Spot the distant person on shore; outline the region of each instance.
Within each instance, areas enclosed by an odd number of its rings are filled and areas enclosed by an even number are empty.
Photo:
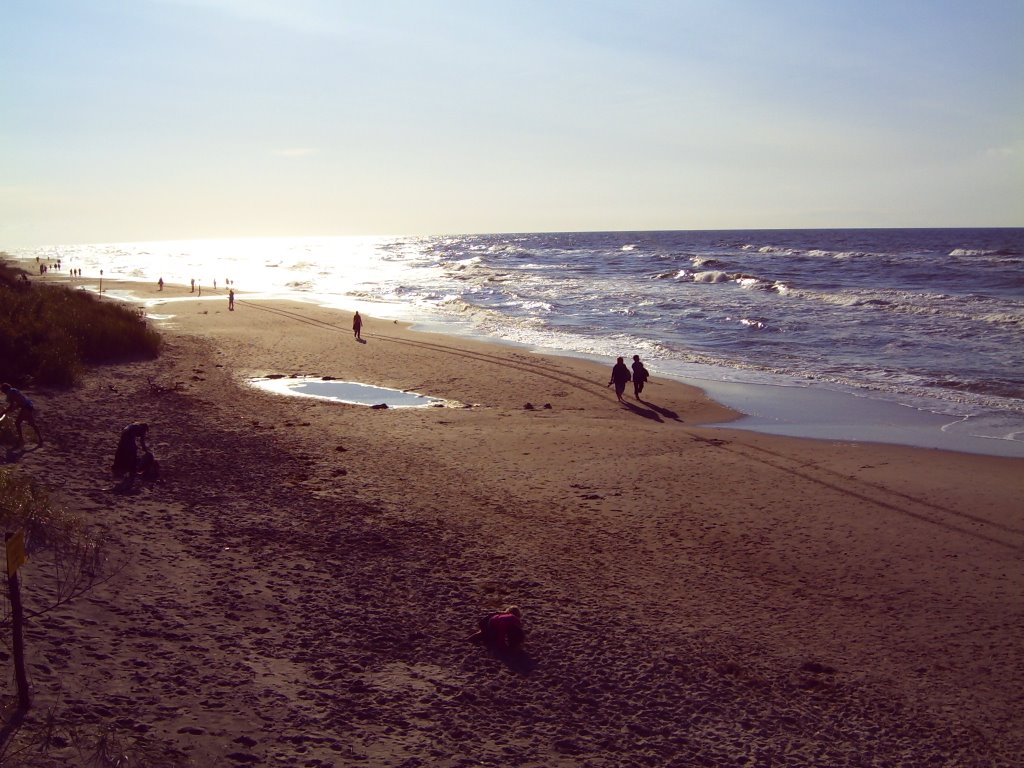
[[[630,369],[626,366],[622,357],[618,357],[616,364],[612,367],[611,377],[608,386],[614,385],[617,398],[620,402],[624,402],[623,397],[623,393],[626,385],[631,379]]]
[[[478,630],[467,638],[471,642],[484,644],[494,650],[501,652],[515,651],[519,649],[525,639],[521,621],[521,611],[518,606],[512,605],[503,612],[491,614],[480,619],[478,623]]]
[[[649,376],[648,372],[640,360],[639,355],[634,355],[632,366],[632,379],[634,390],[635,399],[639,400],[645,384]]]
[[[0,385],[0,391],[6,396],[7,406],[0,416],[1,420],[14,410],[18,411],[16,422],[16,427],[18,435],[18,447],[24,447],[24,440],[22,423],[26,422],[32,427],[36,434],[38,446],[42,446],[43,442],[40,431],[35,420],[35,408],[33,402],[19,390],[5,382]]]
[[[138,448],[142,448],[144,457],[148,457],[152,463],[152,455],[145,440],[148,434],[148,423],[132,423],[121,431],[111,472],[122,481],[114,489],[120,491],[129,491],[133,487],[136,473],[144,468],[139,461]]]
[[[228,307],[229,311],[234,311],[235,307],[235,294],[233,288],[229,289],[228,302]]]
[[[361,330],[363,323],[363,321],[358,311],[356,311],[354,315],[352,325],[355,339],[361,340]]]
[[[190,292],[195,292],[195,278],[191,279],[191,288]]]
[[[164,282],[162,277],[161,276],[158,280],[158,291],[162,291],[164,287]]]

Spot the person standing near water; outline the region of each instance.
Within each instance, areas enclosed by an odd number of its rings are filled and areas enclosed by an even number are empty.
[[[357,310],[354,315],[352,325],[354,333],[354,336],[357,340],[361,340],[361,330],[363,322],[359,312]]]
[[[632,366],[632,379],[634,390],[635,399],[640,400],[640,396],[648,377],[648,372],[640,360],[639,355],[634,355]]]
[[[235,294],[233,288],[229,289],[228,302],[228,307],[229,311],[234,311],[235,307]]]
[[[630,369],[626,366],[622,357],[618,357],[616,363],[613,367],[610,380],[608,386],[614,385],[617,398],[620,402],[624,402],[622,395],[626,385],[631,379]]]

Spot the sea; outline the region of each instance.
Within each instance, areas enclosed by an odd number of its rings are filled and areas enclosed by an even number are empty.
[[[1024,457],[1024,229],[954,229],[950,228],[543,233],[384,237],[262,238],[49,246],[10,251],[16,257],[83,271],[82,287],[95,290],[102,275],[107,293],[117,294],[119,280],[189,284],[193,279],[206,289],[204,300],[222,301],[227,279],[237,291],[301,300],[408,322],[424,329],[486,338],[549,353],[569,354],[612,364],[616,356],[640,355],[653,376],[690,382],[748,416],[732,425],[766,432],[841,440],[864,440]],[[156,295],[123,297],[147,301],[153,317],[173,322],[173,304]]]

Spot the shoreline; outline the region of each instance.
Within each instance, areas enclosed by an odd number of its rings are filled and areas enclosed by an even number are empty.
[[[239,299],[236,312],[204,301],[183,303],[159,359],[98,368],[74,391],[34,391],[47,444],[21,458],[17,469],[56,483],[58,499],[103,535],[121,567],[92,593],[32,622],[28,634],[37,707],[21,738],[45,731],[48,712],[60,737],[32,768],[76,764],[73,735],[106,734],[163,756],[159,765],[269,764],[411,766],[601,766],[880,764],[1011,766],[1024,757],[1024,656],[1019,628],[1024,612],[1024,524],[1020,504],[1021,460],[883,445],[797,439],[704,425],[730,413],[685,384],[665,380],[643,403],[616,404],[604,365],[464,338],[422,333],[369,316],[357,344],[346,313],[312,305]],[[329,376],[445,396],[468,407],[381,410],[261,392],[246,382],[268,374]],[[146,419],[164,479],[127,498],[103,490],[119,428]],[[504,660],[464,641],[479,615],[514,603],[522,607],[528,636],[525,656]],[[39,600],[45,563],[30,561],[24,572],[28,600]]]
[[[722,378],[657,373],[653,379],[673,380],[697,389],[737,415],[721,423],[731,428],[766,434],[809,439],[893,445],[1013,458],[1024,458],[1024,440],[1015,439],[1021,432],[1005,437],[974,433],[977,428],[1006,432],[1006,424],[979,425],[977,417],[955,417],[863,393],[856,393],[831,387],[826,384],[780,384],[730,381],[723,370]],[[419,322],[398,319],[413,331],[458,336],[539,354],[565,357],[601,364],[600,358],[567,350],[541,349],[501,339],[453,331],[454,326],[433,321]],[[107,282],[130,288],[115,295],[119,300],[143,304],[149,309],[164,301],[215,301],[228,296],[225,289],[207,289],[207,296],[199,297],[184,289],[188,286],[172,284],[181,293],[173,299],[145,295],[154,292],[151,284],[137,281],[118,279]],[[313,300],[268,294],[240,292],[237,296],[253,301],[280,301],[340,310],[337,303],[326,304]],[[386,306],[368,302],[354,302],[351,307],[370,314]],[[168,320],[160,313],[147,313],[160,322]],[[67,276],[57,273],[54,281],[71,282]],[[80,281],[79,287],[96,292]]]

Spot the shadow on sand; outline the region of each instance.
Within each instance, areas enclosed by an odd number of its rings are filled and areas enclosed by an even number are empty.
[[[501,661],[512,671],[524,677],[528,676],[537,667],[537,661],[524,650],[520,649],[515,651],[502,651],[492,650],[492,655]]]
[[[638,402],[642,403],[649,408],[659,414],[664,418],[676,421],[682,421],[677,413],[669,409],[658,406],[648,401],[638,398]]]
[[[13,447],[7,448],[0,459],[0,463],[17,463],[25,454],[34,452],[40,449],[42,446],[36,444],[33,448]]]
[[[637,415],[650,419],[657,422],[662,422],[663,420],[657,411],[647,408],[641,407],[633,403],[624,400],[619,403],[626,409]]]

